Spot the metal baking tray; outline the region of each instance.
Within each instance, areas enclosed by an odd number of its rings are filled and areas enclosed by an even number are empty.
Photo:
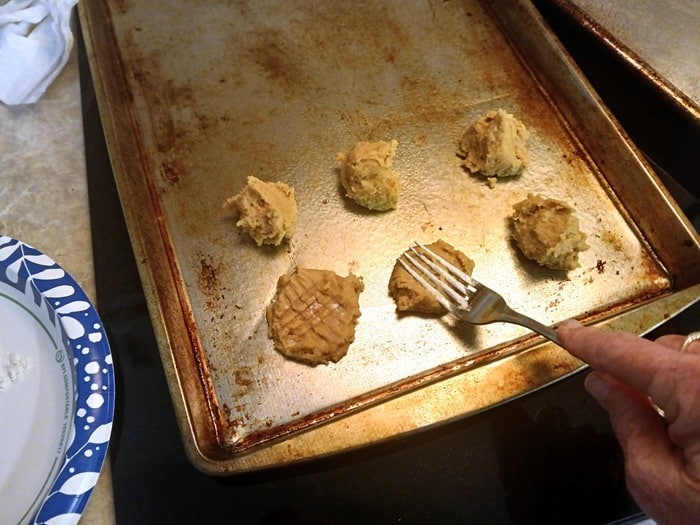
[[[697,234],[528,2],[520,0],[460,1],[246,1],[223,3],[96,0],[79,4],[79,12],[112,164],[185,446],[194,465],[211,474],[228,474],[283,464],[346,450],[471,414],[525,394],[577,371],[583,365],[559,348],[513,325],[466,326],[452,320],[398,315],[386,287],[396,257],[414,241],[446,240],[476,261],[475,277],[503,293],[512,306],[550,325],[570,318],[643,333],[697,300],[700,288],[700,244]],[[360,275],[366,286],[359,300],[362,314],[349,354],[336,364],[311,367],[282,358],[268,338],[264,310],[274,295],[277,277],[298,265]],[[512,206],[532,191],[572,203],[590,243],[578,269],[567,274],[544,269],[521,257],[510,241],[506,222]],[[495,107],[514,113],[530,131],[531,164],[525,174],[489,188],[483,179],[465,173],[456,154],[458,140],[472,119]],[[297,234],[280,248],[258,248],[220,209],[225,199],[241,190],[249,174],[294,185],[300,210]],[[338,184],[336,153],[348,151],[359,140],[392,140],[400,142],[394,164],[403,184],[398,209],[384,214],[364,211],[348,202]]]
[[[552,5],[632,68],[659,92],[663,94],[681,110],[697,122],[700,118],[700,84],[697,73],[697,64],[692,54],[687,53],[686,49],[697,48],[700,43],[697,27],[700,17],[695,0],[675,0],[664,5],[653,0],[639,0],[632,9],[618,2],[594,0],[539,0],[542,5]],[[643,30],[654,25],[654,31]]]

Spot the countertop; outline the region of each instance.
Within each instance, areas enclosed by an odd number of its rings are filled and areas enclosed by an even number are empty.
[[[74,48],[69,61],[64,69],[37,104],[11,107],[0,104],[0,232],[36,247],[54,259],[74,277],[94,303],[96,299],[95,282],[82,123],[82,111],[77,48]],[[81,525],[108,525],[115,522],[111,478],[111,464],[107,461],[81,521]]]

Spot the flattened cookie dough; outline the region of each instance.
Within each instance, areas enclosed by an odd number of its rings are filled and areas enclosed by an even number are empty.
[[[310,365],[325,364],[331,361],[336,362],[346,355],[350,344],[354,341],[356,325],[360,316],[359,297],[364,288],[362,280],[352,274],[342,277],[331,271],[316,269],[297,268],[292,274],[281,276],[278,281],[276,296],[266,310],[269,337],[274,340],[275,349],[287,357]]]
[[[339,153],[337,157],[340,167],[340,181],[348,196],[358,204],[371,210],[384,211],[396,208],[398,200],[400,185],[398,176],[391,168],[398,144],[395,139],[388,142],[358,142],[355,147],[346,154]]]
[[[293,188],[282,182],[265,182],[253,176],[249,176],[245,188],[238,194],[229,198],[222,207],[239,217],[236,225],[244,230],[253,238],[258,246],[265,244],[278,245],[285,239],[291,238],[296,228],[297,220],[297,205]]]
[[[580,264],[578,258],[580,252],[585,251],[589,247],[586,241],[586,234],[580,231],[578,218],[574,215],[574,209],[566,203],[539,195],[529,194],[527,198],[513,206],[514,212],[510,218],[513,238],[524,255],[542,265],[554,270],[571,270],[577,268]]]
[[[392,272],[389,283],[389,291],[396,303],[398,311],[407,311],[434,314],[443,314],[447,312],[433,296],[430,292],[424,289],[421,284],[416,281],[397,260]],[[471,259],[448,243],[440,239],[426,247],[441,256],[466,273],[471,275],[475,264]]]

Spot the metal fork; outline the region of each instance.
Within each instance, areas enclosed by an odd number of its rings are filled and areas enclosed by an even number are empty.
[[[511,323],[526,327],[563,347],[555,331],[533,319],[511,309],[501,295],[482,284],[421,244],[417,243],[399,258],[399,262],[420,284],[434,296],[445,309],[460,319],[472,324],[487,324],[495,322]]]

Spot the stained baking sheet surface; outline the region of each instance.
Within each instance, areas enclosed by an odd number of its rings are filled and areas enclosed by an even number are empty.
[[[224,4],[180,1],[167,3],[123,1],[104,4],[124,74],[125,98],[132,120],[112,141],[117,143],[127,129],[137,138],[145,183],[115,169],[131,233],[138,239],[147,219],[156,220],[180,300],[191,348],[169,347],[168,325],[160,341],[177,360],[178,353],[196,352],[197,371],[176,368],[170,384],[193,406],[204,388],[211,423],[192,418],[195,434],[209,433],[233,455],[369,403],[410,390],[424,378],[450,374],[451,367],[500,347],[525,348],[533,343],[530,332],[513,325],[465,326],[451,320],[397,315],[386,286],[396,257],[415,240],[428,243],[442,237],[476,261],[475,277],[503,293],[511,306],[547,324],[620,310],[671,289],[672,282],[585,151],[585,138],[575,137],[490,14],[479,2],[235,2]],[[330,269],[344,276],[350,271],[364,279],[356,337],[346,357],[336,364],[312,367],[283,358],[268,338],[264,312],[275,292],[277,278],[297,266]],[[546,270],[523,258],[513,246],[506,223],[513,205],[532,191],[565,201],[574,206],[591,248],[581,255],[581,267],[569,273]],[[510,111],[528,127],[531,164],[524,174],[489,188],[484,179],[466,174],[456,154],[457,143],[471,120],[496,107]],[[278,248],[257,246],[220,207],[226,198],[241,190],[248,175],[287,182],[295,187],[299,209],[298,229],[291,241]],[[368,212],[348,201],[338,183],[336,153],[348,151],[359,140],[391,140],[400,142],[394,165],[402,184],[398,209],[384,213]],[[135,210],[128,200],[139,188],[147,190],[150,208]],[[155,302],[159,301],[157,281],[164,261],[147,259],[143,264],[153,273]],[[197,389],[182,378],[198,374]],[[120,119],[111,101],[111,119]],[[96,56],[92,67],[105,67]]]

